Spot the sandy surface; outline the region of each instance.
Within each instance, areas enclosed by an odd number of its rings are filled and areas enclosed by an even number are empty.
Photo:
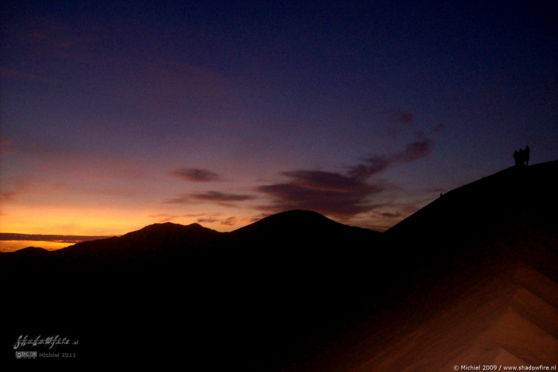
[[[388,332],[392,337],[383,345],[372,340],[361,343],[360,356],[351,368],[354,372],[378,371],[452,371],[455,365],[470,365],[497,364],[512,365],[531,364],[555,365],[558,361],[558,284],[533,269],[522,266],[507,271],[490,280],[478,283],[452,303],[431,316],[427,320],[413,325],[412,322],[398,326]],[[382,337],[381,331],[369,337]]]

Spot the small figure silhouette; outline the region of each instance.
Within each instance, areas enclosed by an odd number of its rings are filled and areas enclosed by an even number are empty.
[[[521,165],[520,162],[519,153],[516,149],[513,154],[514,162],[516,167],[519,167]]]
[[[514,161],[516,167],[527,167],[529,162],[530,154],[530,149],[527,145],[525,149],[520,148],[519,150],[514,151],[513,155]]]

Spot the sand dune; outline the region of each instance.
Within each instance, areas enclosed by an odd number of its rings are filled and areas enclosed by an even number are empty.
[[[527,363],[523,360],[522,360],[511,354],[507,351],[503,349],[498,349],[495,357],[490,364],[497,365],[509,365],[509,366],[513,365],[517,366],[522,365],[526,365]]]
[[[354,372],[377,371],[451,371],[455,365],[504,364],[504,365],[539,364],[554,365],[558,359],[558,309],[557,302],[558,284],[533,269],[523,266],[506,270],[494,279],[484,282],[477,283],[450,305],[441,309],[428,320],[411,327],[408,320],[405,326],[390,332],[400,334],[387,345],[360,349],[365,355],[351,368]],[[373,337],[380,337],[377,332]]]

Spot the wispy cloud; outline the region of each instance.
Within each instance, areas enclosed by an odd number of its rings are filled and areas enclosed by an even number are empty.
[[[378,203],[372,203],[369,198],[393,187],[386,182],[377,180],[369,183],[368,179],[398,164],[409,163],[425,157],[430,154],[432,147],[431,140],[424,138],[408,144],[403,150],[394,154],[382,155],[373,155],[364,159],[360,163],[349,167],[345,173],[323,171],[319,170],[298,170],[285,172],[281,174],[289,179],[285,182],[259,186],[256,190],[272,197],[272,204],[261,207],[265,210],[276,211],[291,209],[310,209],[342,218],[347,218],[361,213],[370,211],[378,207]]]
[[[33,176],[17,176],[7,177],[5,176],[1,178],[1,186],[3,190],[0,190],[0,201],[7,202],[16,200],[31,193],[35,193],[39,191],[52,190],[56,188],[53,184],[42,182],[40,178]]]
[[[226,204],[233,202],[240,202],[252,200],[256,198],[256,195],[242,194],[225,193],[217,191],[208,191],[206,192],[194,193],[181,195],[174,198],[168,199],[163,202],[169,204],[190,204],[202,202],[208,202],[215,203],[226,206],[232,206],[232,204]]]
[[[397,212],[380,212],[379,215],[386,218],[399,218],[401,215],[401,213]]]
[[[211,223],[220,222],[221,220],[219,219],[220,213],[216,212],[204,212],[202,213],[193,213],[177,215],[176,214],[160,213],[151,214],[147,217],[157,219],[155,220],[160,223],[169,222],[173,222],[171,221],[186,219],[191,222],[193,217],[197,223],[205,223],[209,224]]]
[[[208,182],[217,181],[221,179],[220,175],[212,171],[206,169],[196,168],[182,168],[171,171],[171,175],[187,181],[194,182]]]
[[[207,191],[209,192],[197,193],[191,194],[191,197],[197,200],[207,201],[224,202],[237,202],[250,200],[255,199],[255,195],[240,194],[224,193],[216,191]]]
[[[363,159],[363,162],[350,167],[348,173],[352,177],[358,179],[366,179],[389,168],[398,164],[409,163],[418,160],[427,156],[431,153],[433,145],[432,141],[426,137],[406,145],[404,150],[394,154],[388,155],[383,155],[377,154]]]
[[[234,226],[238,224],[238,218],[235,216],[221,217],[221,213],[217,212],[204,212],[202,213],[193,213],[177,215],[175,214],[161,213],[157,213],[151,214],[147,217],[155,219],[155,221],[159,223],[172,222],[177,220],[180,221],[189,221],[190,224],[193,217],[197,223],[204,224],[219,224],[225,226]]]
[[[217,218],[209,217],[206,217],[202,218],[198,218],[197,221],[199,223],[213,223],[219,221]]]
[[[190,213],[182,215],[185,217],[191,217],[189,218],[195,217],[199,217],[204,216],[207,214],[205,213]]]
[[[380,129],[380,134],[393,140],[398,139],[401,133],[406,131],[410,128],[414,126],[415,118],[415,114],[406,110],[394,109],[378,112],[382,115],[387,116],[388,121],[386,127]]]
[[[191,198],[187,195],[180,195],[182,196],[177,196],[177,197],[164,200],[163,203],[168,204],[188,204],[191,202]]]
[[[289,178],[288,182],[261,186],[256,189],[270,196],[275,200],[266,209],[277,211],[291,209],[308,209],[341,217],[346,217],[354,215],[370,210],[371,206],[366,201],[368,196],[382,192],[385,186],[381,184],[368,184],[365,180],[330,172],[303,170],[282,173]]]
[[[14,199],[14,198],[17,194],[17,192],[13,191],[6,191],[4,192],[0,192],[0,201],[10,201]]]
[[[158,213],[160,214],[153,214],[148,216],[149,218],[153,218],[157,219],[157,222],[160,223],[170,222],[181,216],[176,215],[172,215],[163,213]]]
[[[233,216],[232,216],[230,217],[229,217],[220,221],[221,224],[227,226],[233,226],[237,224],[237,218]]]

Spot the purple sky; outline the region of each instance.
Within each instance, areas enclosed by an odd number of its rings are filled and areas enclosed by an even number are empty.
[[[533,163],[558,159],[558,37],[557,8],[532,2],[347,2],[243,2],[133,2],[127,5],[116,1],[5,1],[1,3],[0,232],[78,234],[119,234],[156,222],[199,223],[220,230],[232,230],[270,213],[293,208],[313,209],[339,221],[381,230],[391,226],[443,192],[513,165],[512,151],[530,144]]]

